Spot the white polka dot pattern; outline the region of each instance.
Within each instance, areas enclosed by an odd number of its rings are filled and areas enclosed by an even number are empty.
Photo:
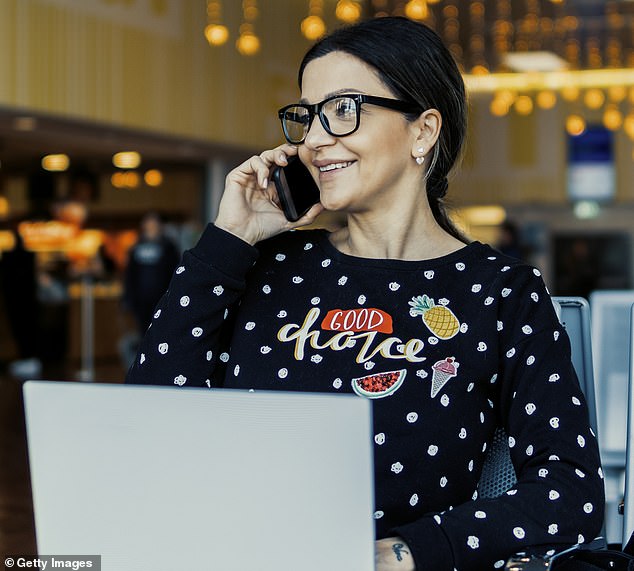
[[[570,365],[567,337],[558,323],[539,272],[476,243],[443,258],[418,262],[361,259],[342,255],[331,246],[324,231],[288,232],[254,248],[210,226],[195,249],[185,254],[147,332],[128,378],[130,382],[265,390],[286,389],[358,394],[373,399],[376,503],[374,518],[379,538],[393,529],[417,542],[416,551],[435,550],[445,567],[462,571],[503,568],[503,556],[525,546],[570,542],[595,535],[602,519],[601,478],[595,439],[588,427],[587,410]],[[477,486],[480,470],[499,417],[506,419],[509,448],[518,473],[518,483],[499,500],[479,499]],[[437,544],[439,525],[452,547]]]

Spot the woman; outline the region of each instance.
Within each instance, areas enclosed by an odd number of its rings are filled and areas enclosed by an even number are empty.
[[[570,360],[570,348],[538,271],[478,243],[468,243],[452,227],[442,208],[448,174],[460,152],[465,132],[466,103],[462,78],[451,56],[431,29],[402,18],[382,18],[343,29],[318,42],[306,55],[299,70],[301,102],[280,111],[287,144],[253,157],[229,173],[218,217],[184,258],[156,312],[128,382],[355,393],[374,399],[377,569],[481,570],[501,568],[509,555],[530,545],[569,544],[592,539],[602,524],[602,484],[597,445],[589,427],[587,411]],[[284,218],[270,179],[272,168],[296,154],[311,172],[321,191],[321,201],[294,224]],[[494,500],[478,499],[477,481],[494,430],[505,427],[519,481],[509,492]],[[312,222],[323,209],[344,213],[348,224],[331,234],[321,230],[285,232]]]

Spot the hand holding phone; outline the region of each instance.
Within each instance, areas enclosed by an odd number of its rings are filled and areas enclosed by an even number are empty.
[[[282,209],[287,220],[294,222],[300,218],[315,204],[319,202],[320,198],[319,189],[310,173],[297,156],[290,156],[286,166],[275,168],[271,176],[276,188]]]

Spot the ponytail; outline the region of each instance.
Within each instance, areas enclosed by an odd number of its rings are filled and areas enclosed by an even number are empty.
[[[465,243],[471,242],[456,226],[451,219],[449,215],[449,208],[445,200],[449,185],[448,180],[439,151],[439,142],[437,142],[435,147],[433,159],[425,177],[426,181],[426,189],[429,205],[435,220],[441,228],[455,238]]]
[[[467,245],[470,241],[456,226],[449,216],[447,206],[443,198],[428,193],[428,199],[431,210],[435,220],[441,228],[453,237]],[[446,178],[444,183],[447,183]]]

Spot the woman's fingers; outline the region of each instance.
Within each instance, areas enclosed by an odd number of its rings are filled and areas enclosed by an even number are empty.
[[[274,165],[285,166],[288,162],[288,157],[297,154],[297,148],[288,144],[284,144],[272,149],[264,151],[259,155],[254,155],[238,168],[242,174],[248,175],[250,174],[255,175],[259,188],[267,189],[271,169]]]
[[[296,228],[307,225],[312,223],[321,212],[323,212],[324,208],[320,203],[316,203],[300,218],[293,224],[293,228]]]
[[[297,147],[285,144],[250,157],[228,174],[225,183],[225,191],[219,206],[216,225],[226,230],[252,244],[293,227],[310,223],[317,213],[310,212],[295,224],[289,223],[283,215],[275,187],[270,181],[272,169],[287,165],[289,157],[297,154]]]
[[[241,175],[248,177],[254,177],[257,185],[261,188],[265,189],[268,185],[269,166],[262,155],[254,155],[244,163],[237,169]]]

